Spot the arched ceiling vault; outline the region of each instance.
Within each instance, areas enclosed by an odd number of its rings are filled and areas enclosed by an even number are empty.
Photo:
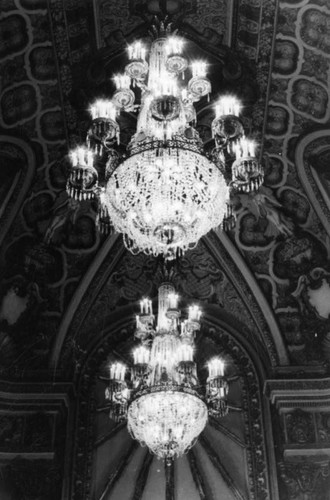
[[[297,172],[304,190],[311,204],[329,237],[330,237],[330,224],[329,177],[327,165],[329,160],[330,152],[330,128],[326,126],[305,134],[298,141],[295,152],[295,163],[297,166]]]
[[[153,498],[159,484],[180,500],[216,497],[221,488],[227,499],[285,499],[300,489],[303,480],[298,461],[286,476],[279,467],[280,492],[277,487],[269,410],[261,385],[271,374],[285,392],[291,379],[296,378],[293,392],[314,376],[311,392],[321,383],[327,392],[330,360],[330,263],[330,144],[329,140],[330,100],[330,8],[328,0],[233,0],[5,0],[1,2],[0,33],[0,368],[9,420],[23,403],[18,395],[27,390],[24,406],[28,413],[50,397],[33,390],[35,382],[54,392],[61,381],[76,388],[66,429],[74,429],[64,454],[64,431],[59,430],[61,459],[68,454],[68,462],[57,469],[44,489],[39,472],[53,467],[52,458],[37,462],[29,435],[24,445],[29,458],[23,461],[23,475],[32,491],[29,498],[59,498],[58,478],[65,469],[63,492],[73,500],[86,500],[93,486],[96,499],[124,498],[123,490],[128,484],[134,500]],[[179,261],[172,274],[184,307],[193,300],[203,307],[206,321],[198,338],[200,362],[213,350],[226,357],[231,374],[238,374],[232,385],[232,410],[226,421],[210,425],[195,450],[179,464],[168,478],[154,460],[146,459],[143,448],[130,452],[132,443],[124,428],[113,427],[104,409],[104,382],[102,375],[110,356],[130,358],[137,301],[144,295],[150,295],[156,303],[157,287],[162,278],[157,260],[143,255],[131,256],[123,247],[120,236],[103,237],[95,229],[96,206],[88,201],[76,205],[66,194],[68,149],[85,141],[89,120],[87,109],[94,98],[111,94],[113,73],[124,68],[125,46],[138,36],[146,37],[153,14],[169,9],[180,33],[186,36],[188,53],[209,60],[213,90],[210,103],[205,99],[198,108],[199,132],[207,147],[212,147],[212,105],[222,90],[231,91],[244,100],[243,119],[245,127],[260,143],[265,169],[265,182],[257,195],[238,194],[234,200],[237,226],[226,234],[213,231]],[[309,447],[309,423],[315,412],[305,398],[306,408],[291,427],[306,436],[305,443],[295,442],[289,453]],[[137,120],[133,113],[121,114],[122,144],[128,143]],[[3,443],[17,445],[22,420],[19,414],[12,441],[2,434]],[[177,480],[181,474],[188,480],[189,494]],[[319,478],[329,472],[308,466]],[[329,437],[329,424],[325,418],[322,436]],[[293,406],[282,407],[290,420]],[[30,475],[41,490],[35,493]],[[67,402],[60,411],[65,422]],[[282,431],[274,427],[276,440]],[[114,481],[105,478],[110,471]]]
[[[205,238],[204,243],[200,243],[198,252],[192,251],[192,259],[186,258],[187,263],[183,275],[180,266],[174,268],[174,282],[185,296],[187,292],[190,299],[199,300],[203,309],[207,310],[207,303],[215,304],[209,312],[213,316],[222,316],[235,328],[239,323],[242,329],[245,320],[249,326],[244,333],[256,350],[260,352],[266,366],[274,366],[288,363],[288,359],[277,323],[257,283],[241,257],[224,232],[218,232]],[[135,265],[136,258],[125,251],[119,245],[118,238],[113,236],[108,239],[101,252],[96,257],[80,285],[62,321],[52,355],[52,366],[61,365],[61,352],[64,344],[71,345],[70,338],[85,348],[89,337],[97,336],[103,325],[111,325],[114,308],[120,304],[130,302],[136,306],[136,302],[144,295],[151,292],[151,297],[155,297],[155,286],[152,286],[150,274],[150,257],[140,256],[140,269],[134,281],[129,273]],[[237,308],[229,313],[224,306],[224,295],[234,292]],[[200,286],[208,287],[206,292],[190,292],[194,284],[189,276],[190,271],[197,276],[195,282]],[[151,266],[155,270],[157,282],[161,279],[156,273],[160,271],[157,266]],[[134,319],[134,310],[131,306],[130,313]],[[124,317],[128,313],[122,310]],[[119,309],[114,315],[120,314]],[[111,294],[117,296],[111,299]]]
[[[108,364],[113,358],[128,361],[132,345],[132,328],[124,325],[125,321],[122,316],[109,329],[91,340],[89,349],[82,361],[81,374],[78,378],[78,389],[79,407],[76,446],[74,450],[74,461],[85,455],[84,467],[92,467],[93,482],[81,481],[81,477],[86,476],[88,470],[81,467],[75,468],[73,487],[75,494],[93,495],[97,498],[115,499],[119,497],[146,498],[151,495],[156,500],[164,498],[165,489],[170,498],[175,493],[175,498],[182,500],[189,490],[192,499],[215,497],[219,490],[227,500],[235,499],[244,500],[248,498],[258,500],[261,495],[270,500],[274,486],[265,466],[266,461],[272,464],[272,443],[266,429],[269,416],[264,405],[262,391],[265,368],[255,352],[251,354],[251,345],[244,339],[235,337],[236,331],[229,332],[221,326],[221,321],[206,321],[202,334],[197,337],[197,348],[202,355],[198,355],[200,379],[205,380],[205,361],[208,356],[218,353],[225,359],[230,383],[229,414],[220,421],[211,418],[196,446],[189,454],[175,463],[172,480],[167,484],[162,462],[151,457],[146,461],[146,452],[131,441],[125,426],[109,421],[107,404],[104,400],[104,391],[108,377]],[[95,415],[91,423],[90,411]],[[84,439],[79,439],[80,432],[84,434]],[[247,476],[243,470],[248,470]]]
[[[215,100],[223,88],[236,93],[244,102],[243,119],[246,126],[262,143],[266,172],[264,186],[255,198],[241,194],[236,199],[237,225],[227,236],[208,236],[198,251],[205,250],[206,268],[214,258],[220,274],[213,272],[208,293],[205,287],[198,295],[202,302],[217,301],[223,314],[229,304],[224,305],[221,277],[225,274],[245,305],[242,311],[249,309],[251,343],[258,341],[269,357],[271,365],[320,366],[328,359],[324,321],[316,315],[301,319],[299,302],[293,294],[301,278],[317,267],[328,272],[329,196],[327,165],[327,134],[329,115],[329,45],[324,33],[330,15],[326,0],[293,2],[257,1],[250,7],[244,1],[229,2],[211,1],[205,11],[202,0],[190,1],[182,12],[183,2],[138,1],[121,3],[72,0],[66,6],[53,2],[6,2],[0,26],[1,33],[18,32],[18,38],[8,38],[1,52],[2,87],[1,92],[1,155],[7,165],[3,189],[2,238],[7,234],[1,249],[2,285],[0,295],[6,305],[11,295],[21,308],[3,334],[8,350],[26,371],[28,365],[38,366],[40,354],[44,370],[56,366],[68,331],[78,331],[77,306],[94,303],[106,279],[114,279],[103,266],[107,253],[111,252],[110,270],[123,260],[120,238],[106,240],[94,230],[95,207],[87,203],[73,205],[65,193],[68,146],[84,141],[89,119],[86,111],[93,98],[111,93],[111,75],[124,65],[122,58],[127,43],[137,36],[146,36],[153,15],[168,5],[177,28],[188,37],[188,52],[206,57],[209,61]],[[200,132],[206,144],[211,144],[212,103],[205,102],[199,108]],[[135,117],[122,115],[123,143],[127,143],[134,127]],[[149,283],[120,299],[132,303],[153,286]],[[235,254],[236,270],[225,267],[221,253]],[[182,263],[181,276],[194,267],[188,256]],[[188,284],[181,288],[187,299],[193,296]],[[137,256],[136,274],[146,265]],[[7,355],[3,365],[12,366]],[[242,285],[236,281],[240,273],[243,277]],[[92,279],[97,269],[102,269],[97,278]],[[24,345],[25,356],[18,355]],[[4,319],[12,313],[4,310]],[[197,283],[196,272],[191,282]]]

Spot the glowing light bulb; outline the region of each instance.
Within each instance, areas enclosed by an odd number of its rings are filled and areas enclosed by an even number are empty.
[[[209,378],[224,376],[224,362],[219,358],[213,358],[208,362]]]

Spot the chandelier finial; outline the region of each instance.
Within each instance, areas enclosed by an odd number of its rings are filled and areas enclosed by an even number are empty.
[[[169,19],[169,15],[166,14],[166,12],[163,12],[163,18],[157,15],[154,16],[153,21],[151,27],[149,31],[149,34],[153,40],[155,40],[159,38],[165,38],[169,36],[172,32],[172,23]]]

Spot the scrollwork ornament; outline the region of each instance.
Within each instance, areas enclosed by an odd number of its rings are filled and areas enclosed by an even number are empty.
[[[17,458],[1,468],[1,478],[6,486],[5,494],[11,495],[4,498],[18,498],[24,500],[40,499],[47,498],[47,500],[59,500],[61,495],[61,489],[57,487],[61,482],[61,476],[60,467],[56,464],[50,464],[43,460],[29,460]],[[4,492],[0,489],[0,493]],[[2,487],[1,483],[0,488]]]
[[[315,433],[312,414],[299,409],[285,415],[285,422],[287,433],[289,443],[297,444],[301,444],[312,443],[315,441]]]
[[[281,483],[285,496],[280,496],[285,500],[303,499],[304,500],[328,500],[328,496],[330,483],[329,481],[330,475],[330,464],[328,461],[318,462],[309,462],[305,461],[296,463],[290,462],[281,462],[278,464]]]
[[[329,443],[330,441],[330,413],[328,412],[322,412],[318,414],[317,414],[316,418],[317,424],[317,432],[318,440],[323,443]]]
[[[330,273],[320,267],[316,267],[307,274],[301,275],[298,280],[297,286],[294,292],[292,292],[292,296],[296,299],[303,315],[311,314],[324,321],[330,319],[330,307],[327,299],[330,298]]]

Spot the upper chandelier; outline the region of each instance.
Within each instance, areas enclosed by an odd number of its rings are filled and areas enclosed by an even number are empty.
[[[262,168],[254,155],[254,144],[244,137],[243,127],[238,117],[240,106],[236,99],[228,96],[221,99],[216,106],[216,116],[212,124],[215,147],[211,154],[206,155],[199,134],[193,126],[196,122],[195,103],[211,93],[211,85],[206,75],[206,64],[202,61],[195,61],[189,66],[183,54],[183,40],[171,35],[161,22],[158,36],[151,45],[148,64],[146,57],[146,48],[138,41],[128,47],[128,63],[123,74],[114,77],[116,90],[111,101],[97,101],[91,108],[92,124],[87,136],[87,148],[79,148],[71,153],[72,167],[67,187],[69,195],[79,199],[97,197],[99,201],[98,226],[104,230],[111,224],[117,231],[123,234],[125,246],[133,253],[143,252],[154,255],[162,254],[168,259],[195,246],[200,238],[210,230],[221,224],[227,213],[229,185],[234,189],[247,191],[257,189],[263,180]],[[120,129],[117,120],[119,110],[130,111],[138,109],[137,128],[127,147],[126,155],[121,157],[115,148],[119,141]],[[227,151],[236,156],[232,169],[232,180],[228,183],[225,178]],[[141,104],[136,106],[135,101],[134,86],[141,91]],[[100,173],[100,159],[106,156],[105,172]],[[191,74],[188,84],[184,86],[184,75],[188,70]]]

